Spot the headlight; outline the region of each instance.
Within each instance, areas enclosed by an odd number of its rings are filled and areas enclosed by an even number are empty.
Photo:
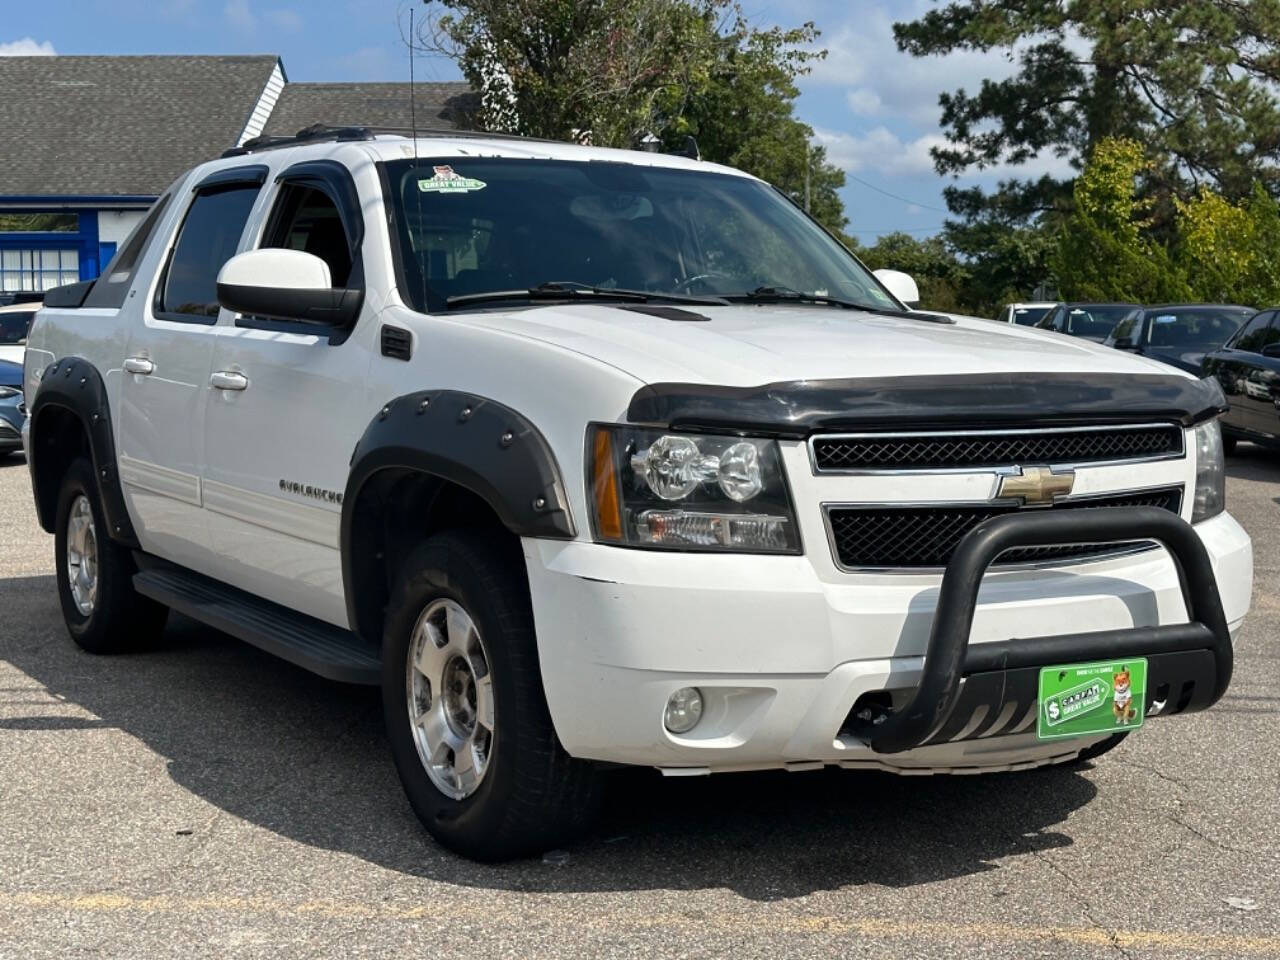
[[[591,495],[595,536],[598,541],[653,548],[760,553],[800,553],[800,540],[776,441],[728,436],[682,434],[620,426],[591,426],[588,435],[588,489]]]
[[[1220,423],[1215,419],[1198,425],[1194,429],[1196,464],[1196,478],[1192,522],[1197,523],[1220,514],[1225,508],[1225,475],[1224,456]]]

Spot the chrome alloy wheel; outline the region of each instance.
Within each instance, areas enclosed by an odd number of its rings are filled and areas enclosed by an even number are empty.
[[[73,600],[80,614],[86,618],[92,615],[96,601],[98,581],[98,548],[92,508],[87,497],[82,494],[76,497],[68,516],[66,536],[66,561],[69,586]]]
[[[418,619],[407,651],[406,686],[409,717],[419,757],[432,783],[445,795],[455,800],[464,800],[478,789],[488,769],[494,744],[494,703],[488,657],[475,623],[463,607],[451,599],[442,599],[430,603]]]

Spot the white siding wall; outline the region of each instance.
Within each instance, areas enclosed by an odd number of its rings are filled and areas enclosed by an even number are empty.
[[[109,242],[122,243],[136,224],[142,220],[147,210],[133,210],[115,211],[103,210],[98,212],[98,220],[99,242]]]
[[[248,121],[237,142],[237,146],[242,145],[245,141],[261,134],[285,84],[285,76],[281,66],[278,62],[262,92]]]

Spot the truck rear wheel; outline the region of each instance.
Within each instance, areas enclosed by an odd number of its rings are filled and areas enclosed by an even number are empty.
[[[591,764],[568,757],[556,737],[543,692],[527,580],[518,554],[489,533],[447,532],[428,539],[410,555],[394,588],[383,641],[383,703],[388,735],[397,769],[413,809],[430,833],[445,847],[473,859],[493,861],[531,855],[572,840],[590,824],[597,805],[599,774]]]
[[[58,501],[55,535],[56,576],[64,620],[73,641],[90,653],[105,654],[131,651],[148,646],[161,636],[168,614],[167,608],[135,592],[131,579],[136,569],[130,550],[109,538],[94,471],[84,458],[73,461],[65,474]]]

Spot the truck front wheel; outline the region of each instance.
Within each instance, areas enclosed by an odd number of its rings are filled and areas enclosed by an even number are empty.
[[[572,840],[589,825],[597,804],[599,774],[590,764],[569,758],[556,738],[543,692],[527,581],[517,546],[500,533],[453,531],[429,538],[408,557],[393,591],[383,642],[383,699],[388,735],[397,769],[413,809],[439,843],[472,859],[495,861],[534,854]]]

